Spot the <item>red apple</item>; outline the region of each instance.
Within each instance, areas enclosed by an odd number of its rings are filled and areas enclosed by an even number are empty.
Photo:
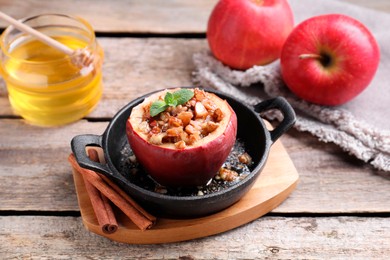
[[[301,23],[295,28],[287,39],[283,48],[281,58],[281,73],[286,84],[291,91],[304,100],[322,105],[340,105],[349,101],[355,97],[367,87],[375,75],[379,63],[380,53],[378,45],[374,37],[362,23],[348,16],[339,14],[330,14],[311,18]]]
[[[207,93],[208,97],[220,108],[224,116],[217,129],[201,139],[183,149],[177,149],[173,143],[164,143],[159,145],[153,144],[148,141],[148,136],[140,127],[144,117],[145,109],[153,102],[164,96],[167,91],[171,92],[175,90],[166,90],[152,95],[147,98],[139,105],[133,108],[126,125],[126,130],[129,143],[137,159],[151,177],[159,183],[166,186],[196,186],[206,184],[210,179],[214,177],[228,156],[236,140],[237,126],[237,118],[235,112],[226,101],[211,93]]]
[[[226,65],[235,69],[244,70],[256,65],[264,65],[280,58],[281,50],[285,40],[293,28],[294,24],[292,10],[286,0],[220,0],[213,10],[209,18],[207,32],[207,38],[211,51],[216,58]]]

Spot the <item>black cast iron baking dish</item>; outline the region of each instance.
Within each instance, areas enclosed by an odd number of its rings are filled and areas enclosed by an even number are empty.
[[[245,178],[232,186],[220,191],[202,196],[176,196],[166,195],[147,190],[132,183],[120,172],[120,163],[123,156],[121,149],[127,143],[126,128],[126,122],[131,112],[133,107],[143,102],[144,98],[154,93],[150,93],[134,100],[121,109],[112,119],[105,131],[102,135],[94,135],[88,134],[75,136],[71,142],[71,148],[80,166],[103,174],[118,185],[142,206],[157,216],[166,216],[176,218],[184,218],[204,216],[223,210],[239,200],[252,186],[266,164],[271,145],[295,123],[295,112],[284,98],[279,97],[263,101],[253,107],[250,107],[231,96],[212,90],[206,89],[206,91],[211,92],[226,100],[234,110],[237,116],[238,122],[237,138],[244,142],[246,150],[253,159],[254,165],[252,172]],[[283,115],[283,119],[274,130],[268,131],[259,114],[272,109],[278,109]],[[86,153],[86,146],[96,146],[102,148],[107,163],[103,165],[90,160]]]

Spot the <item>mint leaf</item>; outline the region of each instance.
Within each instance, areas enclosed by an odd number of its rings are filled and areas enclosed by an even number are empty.
[[[168,108],[168,106],[165,101],[159,100],[157,100],[151,104],[150,111],[150,115],[153,117],[164,111]]]
[[[194,95],[194,92],[188,89],[181,89],[174,92],[173,91],[173,96],[176,101],[176,105],[175,106],[184,104],[185,103],[191,99]]]
[[[171,93],[172,92],[167,92],[164,98],[164,100],[158,100],[152,103],[150,109],[149,114],[153,117],[164,111],[170,106],[177,107],[175,106],[181,105],[185,103],[191,99],[194,95],[194,92],[188,89],[181,89]]]
[[[169,92],[167,92],[164,98],[165,103],[170,106],[176,106],[177,104],[176,100],[173,94]]]

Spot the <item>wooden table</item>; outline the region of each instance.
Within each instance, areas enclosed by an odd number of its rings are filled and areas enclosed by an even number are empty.
[[[0,9],[15,17],[51,12],[60,12],[80,15],[90,21],[97,32],[99,42],[105,50],[104,79],[104,96],[97,109],[86,118],[70,125],[53,128],[42,128],[29,125],[12,113],[3,81],[0,84],[0,259],[43,259],[50,258],[73,259],[77,258],[186,259],[243,259],[266,258],[285,259],[308,258],[312,259],[337,258],[383,259],[390,256],[390,202],[389,175],[375,171],[372,167],[350,156],[333,144],[325,144],[308,134],[290,130],[281,140],[299,172],[300,180],[297,188],[284,203],[265,216],[238,228],[221,234],[185,242],[155,245],[130,245],[118,243],[86,231],[82,223],[70,166],[66,159],[70,152],[69,142],[74,135],[87,133],[102,134],[110,119],[121,107],[134,98],[151,91],[166,87],[190,85],[193,68],[192,54],[207,49],[205,34],[207,18],[216,1],[163,1],[159,0],[139,1],[112,0],[108,1],[73,0],[69,1],[43,1],[35,0],[17,1],[0,0]],[[380,0],[370,1],[346,0],[348,2],[390,12],[390,2]]]

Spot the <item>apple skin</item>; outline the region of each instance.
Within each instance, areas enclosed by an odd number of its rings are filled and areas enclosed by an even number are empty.
[[[205,185],[208,181],[216,175],[228,156],[236,140],[237,128],[237,117],[234,111],[225,100],[230,115],[225,130],[218,136],[210,141],[198,146],[192,147],[190,146],[182,150],[168,148],[152,144],[140,136],[133,127],[129,120],[127,120],[126,127],[126,132],[129,143],[137,159],[153,179],[162,185],[170,187],[185,187]]]
[[[211,51],[216,58],[226,65],[234,69],[243,70],[253,67],[255,65],[264,65],[272,62],[279,58],[285,40],[293,29],[294,23],[293,14],[287,0],[220,0],[214,8],[209,18],[207,32],[207,38],[209,45]]]
[[[377,70],[380,58],[380,50],[374,37],[368,29],[360,22],[348,16],[340,14],[330,14],[310,18],[297,26],[287,39],[283,48],[281,58],[281,69],[282,77],[289,89],[299,97],[307,101],[321,105],[334,106],[343,104],[351,100],[358,95],[369,85]]]

